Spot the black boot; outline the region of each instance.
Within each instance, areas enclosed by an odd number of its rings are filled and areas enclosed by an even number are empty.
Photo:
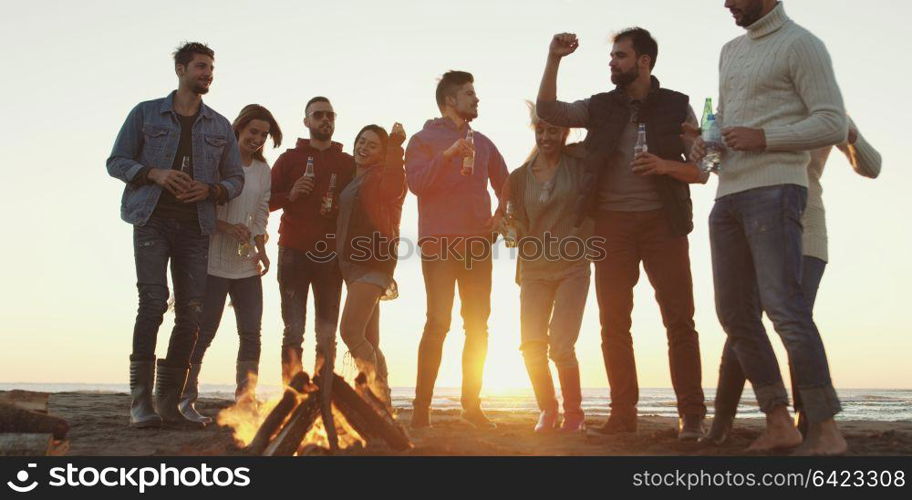
[[[189,372],[179,405],[180,413],[188,420],[196,422],[205,425],[212,423],[212,418],[201,414],[195,409],[195,403],[198,398],[198,378],[201,368],[201,364],[191,364]]]
[[[257,383],[258,371],[258,361],[237,361],[236,366],[236,385],[235,398],[236,402],[240,402],[241,400],[256,401],[255,392]]]
[[[155,359],[145,361],[130,361],[130,389],[132,400],[130,410],[130,426],[136,428],[157,428],[162,426],[162,419],[155,411],[152,399],[155,374]]]
[[[172,367],[165,364],[165,360],[158,360],[155,389],[155,405],[157,412],[161,417],[164,424],[170,426],[203,428],[205,424],[201,422],[195,422],[186,418],[180,411],[178,407],[190,367]]]

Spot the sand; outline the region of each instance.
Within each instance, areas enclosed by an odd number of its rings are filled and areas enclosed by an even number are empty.
[[[566,435],[538,435],[531,431],[537,417],[535,413],[491,412],[489,416],[499,424],[496,430],[477,430],[461,420],[456,411],[442,412],[434,411],[432,429],[409,430],[415,448],[398,454],[382,447],[374,447],[347,453],[427,456],[436,455],[531,456],[664,455],[668,456],[743,455],[746,447],[759,433],[763,422],[758,419],[739,419],[730,441],[721,447],[705,447],[696,443],[683,443],[676,440],[675,419],[641,415],[639,431],[635,434],[604,436],[593,433]],[[242,455],[243,451],[235,445],[230,429],[213,425],[203,430],[135,430],[127,425],[130,399],[127,394],[68,392],[51,394],[48,411],[69,420],[70,456],[193,456]],[[912,422],[841,421],[840,425],[849,443],[849,455],[871,456],[880,455],[912,455]],[[232,401],[202,398],[197,406],[202,413],[212,415],[231,405]],[[398,417],[407,427],[410,411],[399,411]],[[603,422],[593,419],[586,423],[592,428]]]

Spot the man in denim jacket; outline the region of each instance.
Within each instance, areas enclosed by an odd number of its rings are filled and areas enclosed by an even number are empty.
[[[107,163],[108,173],[126,183],[122,199],[121,218],[134,226],[134,246],[139,304],[133,335],[133,349],[130,357],[131,425],[135,427],[159,427],[162,423],[191,424],[176,408],[189,371],[189,359],[197,338],[201,300],[205,290],[209,237],[215,226],[215,203],[224,203],[240,194],[244,180],[236,139],[228,120],[202,103],[201,96],[207,92],[212,81],[214,52],[202,43],[187,43],[174,53],[175,70],[179,80],[179,88],[166,97],[140,103],[129,114],[118,135]],[[155,349],[158,330],[168,306],[167,268],[170,261],[174,290],[175,325],[172,331],[166,359],[158,361],[154,408],[152,402],[152,389],[156,371]]]

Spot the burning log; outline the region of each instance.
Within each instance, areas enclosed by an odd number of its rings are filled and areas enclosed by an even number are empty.
[[[321,402],[320,391],[316,391],[309,394],[304,402],[298,405],[285,425],[263,452],[263,456],[292,456],[298,449],[303,439],[320,414]]]
[[[69,429],[69,425],[64,419],[41,413],[20,408],[11,404],[0,402],[0,433],[51,433],[55,439],[64,439]]]
[[[355,390],[374,410],[388,425],[396,428],[408,439],[406,434],[400,423],[394,418],[386,404],[377,397],[369,387],[367,381],[367,377],[362,371],[355,380]]]
[[[61,456],[65,455],[69,448],[69,442],[66,440],[55,440],[53,435],[41,433],[4,433],[0,435],[0,456]]]
[[[261,455],[266,449],[273,437],[278,431],[280,427],[299,404],[299,396],[303,393],[305,388],[310,382],[309,376],[304,372],[299,372],[293,377],[285,391],[281,400],[265,419],[258,430],[254,438],[247,447],[248,452],[255,455]]]
[[[28,410],[46,414],[48,411],[48,402],[50,394],[48,393],[19,390],[12,390],[10,391],[0,391],[0,403],[6,403]]]
[[[412,447],[410,440],[404,430],[395,423],[384,407],[383,411],[387,418],[383,416],[340,376],[334,374],[332,398],[333,402],[354,430],[365,439],[382,439],[392,448],[396,450],[404,450]]]

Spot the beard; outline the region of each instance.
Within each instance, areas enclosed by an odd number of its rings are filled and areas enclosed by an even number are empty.
[[[742,11],[742,17],[740,22],[736,22],[737,25],[743,27],[747,27],[758,21],[761,17],[763,7],[762,2],[758,1],[749,6]]]
[[[197,81],[192,84],[192,90],[195,94],[202,95],[208,93],[211,83],[207,85],[202,84]]]
[[[334,130],[331,128],[328,129],[328,132],[324,130],[322,126],[317,128],[309,128],[309,131],[311,138],[321,141],[328,141],[332,138]]]
[[[477,109],[471,109],[464,110],[456,110],[459,117],[468,122],[472,121],[473,119],[477,118],[478,114]]]
[[[622,87],[628,85],[637,79],[639,75],[638,67],[634,66],[631,70],[625,72],[615,73],[611,74],[611,79],[612,83],[618,86]]]

